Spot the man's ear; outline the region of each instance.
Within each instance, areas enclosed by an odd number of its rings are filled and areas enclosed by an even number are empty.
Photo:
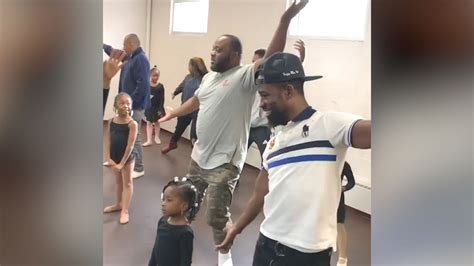
[[[241,61],[240,60],[240,57],[238,52],[234,51],[231,52],[232,59],[237,60]]]
[[[286,99],[288,100],[295,96],[296,92],[297,93],[295,88],[290,84],[286,84],[284,90],[283,89],[285,98]]]

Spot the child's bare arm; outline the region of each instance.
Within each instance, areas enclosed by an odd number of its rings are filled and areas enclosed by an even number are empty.
[[[128,124],[129,128],[129,134],[126,148],[122,159],[120,163],[120,169],[124,166],[132,151],[137,135],[138,127],[137,123],[133,120]]]
[[[109,164],[109,166],[111,166],[115,165],[115,161],[114,163],[110,156],[110,126],[112,119],[110,119],[107,124],[107,127],[105,139],[105,159]]]

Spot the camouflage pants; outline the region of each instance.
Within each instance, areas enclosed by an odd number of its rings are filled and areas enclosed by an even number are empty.
[[[213,232],[214,244],[220,244],[224,239],[225,235],[223,230],[227,222],[231,221],[230,218],[230,205],[232,200],[232,196],[239,176],[238,168],[230,163],[222,165],[213,169],[203,169],[193,160],[191,160],[188,176],[198,189],[203,202],[206,201],[206,223],[212,227]]]

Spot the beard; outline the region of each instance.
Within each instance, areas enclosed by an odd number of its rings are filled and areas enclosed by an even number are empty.
[[[285,113],[279,110],[275,110],[277,109],[273,110],[270,113],[267,117],[269,124],[271,127],[275,127],[281,125],[285,125],[288,123],[288,119]]]
[[[221,73],[226,71],[227,70],[228,70],[227,66],[229,65],[230,60],[230,56],[226,57],[228,58],[224,58],[218,61],[215,61],[213,65],[210,66],[211,70],[215,72]]]
[[[212,65],[210,66],[211,70],[215,72],[222,73],[224,71],[225,67],[222,61],[218,62],[216,62]]]

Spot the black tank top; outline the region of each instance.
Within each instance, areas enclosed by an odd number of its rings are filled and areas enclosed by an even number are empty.
[[[126,149],[129,135],[129,123],[133,121],[133,120],[126,124],[122,124],[114,123],[112,118],[110,125],[110,156],[113,161],[118,164],[122,159]],[[126,162],[128,162],[134,159],[134,153],[133,149],[130,155]]]

